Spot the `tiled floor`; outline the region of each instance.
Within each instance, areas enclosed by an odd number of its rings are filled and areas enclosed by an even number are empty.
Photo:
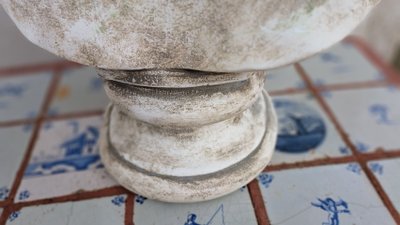
[[[325,225],[354,224],[400,224],[399,207],[400,191],[400,142],[398,136],[400,123],[399,84],[386,66],[375,67],[376,60],[361,42],[353,41],[354,45],[340,44],[321,54],[297,64],[268,72],[266,87],[272,95],[279,117],[280,125],[278,143],[271,163],[259,177],[257,181],[227,196],[203,203],[175,204],[157,202],[134,194],[120,187],[104,170],[98,154],[99,129],[102,123],[102,112],[108,101],[94,70],[67,63],[34,68],[21,66],[10,74],[0,68],[0,180],[0,225],[11,224],[81,224],[192,225],[216,225],[321,224]]]

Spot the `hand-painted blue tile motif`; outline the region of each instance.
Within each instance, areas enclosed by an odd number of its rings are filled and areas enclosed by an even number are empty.
[[[15,211],[13,212],[9,215],[8,221],[9,220],[11,222],[15,220],[20,216],[21,212],[19,211]]]
[[[274,178],[272,174],[263,173],[258,176],[259,183],[260,182],[264,188],[268,188],[271,183],[272,183],[273,179]]]
[[[51,77],[51,73],[39,73],[39,74],[14,77],[0,78],[0,121],[4,121],[24,119],[28,119],[30,112],[39,112],[41,106],[43,102]]]
[[[319,197],[317,202],[312,202],[311,205],[315,207],[319,208],[326,212],[328,215],[328,221],[322,222],[322,225],[338,225],[340,224],[339,219],[339,214],[349,214],[351,213],[348,207],[348,203],[343,200],[336,201],[329,197],[321,200]]]
[[[5,200],[8,196],[9,192],[10,191],[8,187],[4,186],[2,187],[0,187],[0,201],[1,201]]]
[[[20,200],[24,200],[29,198],[30,196],[30,192],[27,190],[23,190],[25,191],[20,192],[18,198]]]
[[[322,118],[316,111],[306,105],[299,102],[287,100],[275,99],[274,102],[275,107],[278,112],[279,120],[279,130],[276,150],[293,153],[308,151],[317,147],[322,143],[326,135],[326,127]]]
[[[400,92],[391,90],[386,87],[380,87],[376,88],[370,88],[350,90],[344,90],[332,91],[332,97],[326,100],[328,104],[346,133],[354,144],[358,151],[363,152],[370,152],[378,149],[391,150],[395,150],[400,149],[400,139],[397,137],[400,132],[400,102],[397,100],[400,99]]]
[[[49,115],[53,115],[67,113],[73,113],[78,112],[104,109],[109,101],[105,94],[102,80],[98,76],[93,68],[83,67],[67,71],[62,75],[62,79],[58,87],[48,112]]]
[[[141,204],[143,204],[147,199],[148,198],[140,195],[136,195],[135,198],[135,202]]]
[[[207,222],[198,223],[197,219],[198,219],[196,214],[190,213],[189,214],[185,223],[183,224],[186,225],[203,225],[201,224],[207,225],[216,224],[221,225],[225,225],[224,211],[223,204],[221,204],[207,221]]]
[[[51,155],[38,157],[33,157],[33,159],[27,168],[24,175],[27,176],[37,176],[63,173],[73,171],[77,171],[86,170],[90,168],[101,168],[103,167],[100,161],[100,157],[98,154],[97,142],[99,137],[99,130],[97,127],[88,125],[82,129],[77,121],[69,121],[70,129],[72,134],[70,139],[68,138],[59,144],[57,152],[53,152]],[[47,130],[49,128],[43,127]]]
[[[174,225],[178,224],[183,225],[219,225],[238,224],[255,225],[257,224],[254,211],[247,188],[245,191],[237,191],[231,194],[218,199],[204,202],[183,204],[178,204],[164,203],[151,200],[147,200],[144,204],[136,201],[134,209],[134,224],[170,225]]]
[[[350,151],[343,151],[347,147],[341,138],[333,124],[318,104],[313,96],[306,93],[304,94],[286,95],[273,98],[279,121],[279,129],[276,150],[272,159],[272,164],[287,163],[306,161],[320,158],[349,155]]]
[[[260,182],[259,184],[271,224],[290,225],[306,224],[335,225],[358,224],[379,224],[392,225],[396,224],[367,177],[362,171],[358,174],[347,170],[348,164],[333,165],[298,169],[293,169],[274,172],[270,172],[274,177],[273,184],[265,189]]]
[[[126,198],[124,195],[119,195],[121,196],[115,196],[111,201],[114,205],[119,206],[121,206],[125,204]]]
[[[398,213],[400,213],[400,172],[399,174],[400,168],[400,158],[396,158],[390,159],[385,160],[375,161],[368,162],[368,166],[378,180],[394,206]]]
[[[99,130],[102,124],[101,116],[94,116],[77,119],[59,120],[52,120],[49,126],[47,122],[43,123],[36,142],[28,165],[25,171],[24,176],[16,196],[25,196],[24,191],[29,190],[29,200],[34,200],[58,196],[71,194],[77,191],[89,190],[95,190],[116,185],[115,181],[107,174],[101,162],[99,154]],[[25,201],[27,198],[17,198],[16,201]],[[45,189],[41,188],[46,185]]]
[[[348,164],[346,168],[347,170],[360,175],[361,173],[361,166],[357,163],[352,163]]]

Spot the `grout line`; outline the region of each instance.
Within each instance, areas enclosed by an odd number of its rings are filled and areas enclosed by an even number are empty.
[[[22,181],[24,172],[29,162],[33,149],[38,137],[40,131],[40,127],[43,119],[42,117],[47,110],[50,103],[51,98],[60,79],[59,70],[53,71],[53,76],[50,84],[47,91],[46,96],[42,104],[40,114],[39,112],[39,117],[34,125],[33,131],[26,151],[23,159],[21,163],[18,171],[15,177],[14,182],[10,191],[10,194],[7,200],[8,204],[13,202],[19,186]]]
[[[18,210],[24,207],[40,205],[52,204],[57,203],[63,203],[73,201],[77,201],[93,199],[104,197],[129,193],[126,189],[120,186],[113,186],[115,187],[111,187],[97,190],[89,191],[77,192],[69,195],[59,196],[51,198],[42,199],[15,203],[11,205],[12,207],[13,208]]]
[[[266,208],[261,192],[257,179],[255,179],[247,185],[249,192],[252,204],[254,210],[258,225],[268,225],[272,224],[270,223]]]
[[[316,87],[313,85],[311,80],[304,69],[303,69],[299,63],[295,65],[296,70],[300,75],[303,79],[310,90],[314,95],[317,101],[327,115],[333,123],[346,145],[349,147],[358,163],[359,163],[362,169],[367,176],[373,186],[377,192],[379,196],[397,224],[400,224],[400,216],[397,212],[393,204],[388,196],[385,192],[382,187],[374,176],[368,168],[367,163],[365,159],[360,152],[357,151],[356,148],[336,118],[333,112],[323,98]]]
[[[45,121],[54,121],[67,119],[80,118],[94,116],[99,116],[103,114],[104,112],[104,110],[102,109],[100,110],[94,110],[77,112],[61,114],[59,115],[45,115],[44,118]]]
[[[292,163],[284,163],[275,165],[271,165],[267,166],[264,170],[264,172],[268,172],[284,170],[290,169],[301,168],[313,167],[317,166],[332,165],[346,163],[353,162],[357,161],[355,157],[351,155],[352,156],[345,156],[333,158],[327,158],[317,159],[309,161],[298,162]]]
[[[319,86],[315,86],[320,92],[327,91],[349,90],[362,89],[368,88],[383,87],[390,85],[390,82],[385,80],[380,80],[382,81],[366,81],[358,82],[343,84],[335,84]]]
[[[271,97],[272,96],[276,96],[283,95],[294,94],[303,93],[307,92],[307,90],[303,88],[304,89],[289,88],[291,89],[286,89],[273,91],[269,91],[265,89]]]
[[[127,225],[134,225],[134,219],[133,221],[134,211],[134,202],[135,194],[133,193],[128,193],[125,205],[125,213],[124,224]]]
[[[31,73],[34,73],[48,71],[63,70],[71,68],[78,68],[82,66],[82,65],[72,62],[63,60],[61,61],[60,61],[49,63],[40,64],[23,66],[18,66],[6,68],[0,68],[0,77],[21,76],[28,76],[33,74]]]
[[[4,225],[6,224],[9,217],[11,213],[12,212],[11,207],[7,206],[8,207],[3,208],[3,211],[1,215],[0,216],[0,225]]]
[[[0,128],[7,127],[17,126],[22,125],[33,124],[37,122],[37,118],[33,118],[29,119],[26,119],[14,120],[2,122],[0,122]]]
[[[349,36],[343,41],[350,43],[363,53],[363,55],[367,57],[367,59],[371,62],[379,69],[383,72],[383,74],[390,83],[400,85],[400,74],[393,68],[382,60],[363,40],[357,37],[353,36]]]

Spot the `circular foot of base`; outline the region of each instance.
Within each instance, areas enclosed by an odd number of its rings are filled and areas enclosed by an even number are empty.
[[[136,149],[130,145],[126,145],[125,149],[121,149],[121,145],[114,145],[115,139],[110,137],[110,127],[115,120],[119,120],[118,116],[112,115],[117,108],[110,105],[105,114],[105,124],[103,128],[100,149],[100,153],[104,164],[108,172],[124,187],[138,194],[145,196],[149,198],[167,202],[193,202],[209,200],[228,194],[236,190],[250,182],[263,170],[270,160],[275,146],[277,131],[277,120],[273,106],[270,98],[265,91],[256,102],[247,111],[247,113],[257,117],[261,117],[266,124],[263,135],[260,135],[261,141],[258,140],[254,149],[250,149],[249,153],[236,162],[224,168],[219,168],[215,171],[205,173],[204,170],[198,169],[203,173],[195,174],[187,174],[180,176],[179,173],[172,174],[174,171],[170,169],[171,173],[163,173],[158,170],[152,170],[155,166],[146,167],[139,165],[137,159],[130,156],[139,154],[147,149]],[[143,124],[139,126],[134,123],[136,127],[148,126]],[[145,128],[141,133],[146,132],[150,129]],[[140,141],[135,141],[136,136],[132,137],[134,143]],[[236,150],[230,154],[239,154]],[[206,164],[204,167],[211,167]],[[155,160],[154,165],[158,164]],[[244,123],[250,123],[245,120]]]

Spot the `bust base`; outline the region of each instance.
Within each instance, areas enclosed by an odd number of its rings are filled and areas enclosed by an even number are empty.
[[[149,129],[144,127],[153,125],[137,121],[133,118],[119,113],[117,108],[111,104],[107,109],[105,116],[105,122],[102,132],[100,147],[100,152],[104,165],[110,174],[124,187],[136,193],[152,199],[168,202],[193,202],[209,200],[225,195],[234,191],[245,185],[255,178],[265,167],[270,160],[275,146],[277,130],[277,120],[271,100],[267,93],[263,92],[253,104],[253,105],[243,112],[240,120],[244,123],[251,123],[258,120],[246,119],[246,115],[250,115],[263,120],[265,124],[261,139],[254,149],[251,149],[249,154],[239,161],[225,167],[209,173],[195,174],[196,167],[193,171],[193,175],[173,175],[162,172],[162,168],[156,172],[145,169],[137,164],[141,161],[132,162],[134,154],[141,155],[146,154],[146,149],[119,149],[115,148],[113,141],[118,142],[119,139],[113,136],[117,135],[128,135],[133,133],[124,130],[124,127],[119,126],[120,132],[109,132],[114,123],[118,124],[118,120],[132,120],[130,121],[122,121],[122,124],[140,123],[139,126],[134,125],[141,130],[139,137],[145,137],[154,136],[154,130]],[[228,134],[228,130],[233,128],[228,125],[231,123],[238,123],[236,118],[232,118],[232,121],[228,120],[220,122],[227,132],[219,132],[217,139],[222,138]],[[201,129],[210,130],[215,129],[215,124],[210,124],[202,127]],[[133,144],[141,141],[135,140],[138,136],[133,135],[125,138],[131,138]],[[193,141],[193,144],[199,145],[198,141],[189,139],[189,142]],[[160,149],[159,152],[168,151],[172,149]],[[240,150],[229,154],[241,154]],[[153,158],[154,164],[156,166],[158,159]],[[256,123],[246,127],[254,128]],[[160,127],[152,127],[152,129],[164,129]],[[199,140],[203,143],[207,143],[208,140]],[[200,157],[195,160],[202,161]],[[243,128],[243,124],[237,125]],[[210,168],[207,164],[203,166]],[[174,135],[177,131],[172,131]],[[145,130],[149,131],[148,135]],[[155,166],[149,168],[157,168]]]

